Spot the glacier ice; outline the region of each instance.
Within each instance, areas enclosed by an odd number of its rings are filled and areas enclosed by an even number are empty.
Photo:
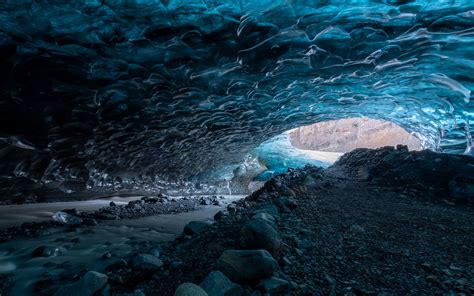
[[[0,186],[16,192],[50,186],[68,192],[94,188],[151,190],[172,185],[178,187],[194,183],[198,177],[240,163],[250,151],[265,141],[295,127],[338,118],[361,116],[392,121],[418,136],[431,149],[453,153],[473,154],[471,134],[474,128],[474,107],[472,100],[474,85],[474,2],[468,1],[257,0],[77,0],[2,0],[0,6]]]

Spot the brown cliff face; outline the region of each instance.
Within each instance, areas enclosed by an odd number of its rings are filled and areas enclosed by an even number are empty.
[[[407,145],[410,150],[420,150],[422,147],[421,141],[396,124],[387,121],[371,119],[362,117],[360,118],[350,118],[321,122],[307,126],[299,127],[290,133],[290,141],[292,145],[300,149],[345,153],[357,148],[376,148],[386,146],[395,146],[399,144]]]

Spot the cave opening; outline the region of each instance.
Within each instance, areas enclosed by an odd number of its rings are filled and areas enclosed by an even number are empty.
[[[247,180],[258,181],[265,181],[277,174],[284,173],[289,169],[303,168],[307,164],[325,168],[335,163],[343,154],[359,148],[377,149],[383,147],[395,147],[399,145],[404,145],[411,151],[417,151],[427,148],[434,149],[436,141],[432,138],[414,135],[395,123],[381,119],[375,119],[363,117],[349,117],[340,119],[328,120],[298,127],[291,129],[262,143],[249,154],[254,157],[247,157],[237,172],[235,180],[242,180],[243,170],[248,174]],[[255,189],[257,183],[251,183],[250,186]]]

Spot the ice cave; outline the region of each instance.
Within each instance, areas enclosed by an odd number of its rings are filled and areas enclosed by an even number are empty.
[[[474,93],[474,1],[465,0],[1,0],[0,9],[0,295],[174,295],[178,296],[349,295],[474,295]]]

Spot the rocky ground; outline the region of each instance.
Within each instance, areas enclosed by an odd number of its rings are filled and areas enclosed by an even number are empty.
[[[326,170],[310,167],[290,172],[269,181],[264,188],[242,201],[230,205],[226,212],[216,215],[216,224],[199,230],[193,235],[188,232],[170,245],[164,246],[161,255],[163,266],[148,277],[136,276],[134,267],[124,261],[122,266],[111,267],[109,280],[113,293],[139,292],[149,295],[198,295],[203,292],[199,287],[187,284],[175,290],[183,282],[199,284],[210,295],[258,295],[266,293],[274,295],[471,295],[474,291],[474,255],[472,230],[474,226],[472,201],[473,195],[473,182],[453,182],[472,175],[474,161],[470,158],[423,152],[407,152],[402,146],[398,149],[360,150],[347,155],[336,165]],[[408,178],[412,173],[418,178]]]
[[[75,290],[80,295],[187,295],[429,295],[472,295],[474,291],[474,221],[473,217],[474,183],[471,178],[474,174],[474,159],[470,157],[439,154],[426,151],[410,153],[403,147],[372,150],[360,149],[345,155],[337,164],[325,170],[311,167],[290,171],[267,182],[264,187],[245,199],[231,204],[215,216],[215,223],[193,222],[187,225],[182,236],[172,242],[155,245],[145,241],[140,243],[139,251],[108,267],[105,274],[85,270],[81,273],[39,284],[36,291],[40,295],[65,295]],[[113,205],[97,214],[114,212]],[[126,216],[121,209],[116,216]],[[145,198],[140,204],[149,204]]]

